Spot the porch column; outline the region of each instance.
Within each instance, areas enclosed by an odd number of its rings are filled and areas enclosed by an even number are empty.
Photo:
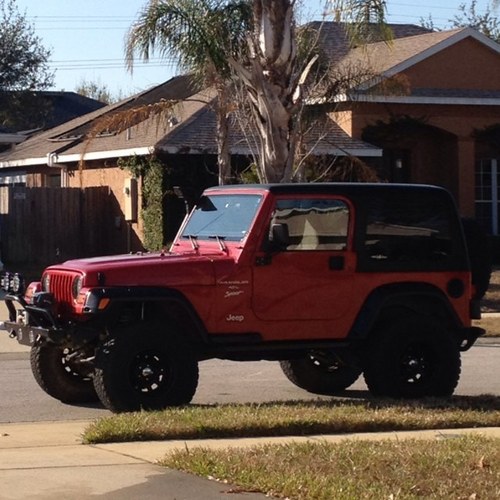
[[[473,138],[458,138],[457,145],[458,161],[457,159],[458,185],[458,199],[457,201],[461,215],[469,217],[473,217],[475,213],[475,192],[474,188],[475,184],[475,143]]]

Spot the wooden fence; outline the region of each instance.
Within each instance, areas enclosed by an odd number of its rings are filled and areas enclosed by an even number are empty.
[[[16,265],[36,268],[74,258],[109,254],[122,250],[116,239],[117,201],[107,187],[77,188],[42,188],[0,187],[0,240],[2,261],[12,268]]]

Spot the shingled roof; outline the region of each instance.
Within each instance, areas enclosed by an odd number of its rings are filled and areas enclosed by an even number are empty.
[[[10,102],[24,95],[29,96],[32,106],[37,106],[45,109],[44,113],[31,118],[30,129],[47,129],[55,127],[70,120],[106,106],[103,102],[69,91],[37,91],[21,93],[20,92],[2,91],[0,94],[0,102],[4,105],[8,106]],[[7,129],[1,128],[0,132],[9,133],[24,132],[18,129],[11,128]]]
[[[381,42],[372,43],[362,48],[356,48],[352,50],[339,61],[338,66],[347,70],[361,67],[377,76],[369,78],[354,91],[359,92],[367,91],[383,79],[393,76],[417,64],[421,61],[467,38],[471,38],[488,47],[492,50],[500,54],[500,45],[472,28],[459,28],[452,30],[426,33],[394,39],[391,43]],[[427,95],[434,98],[455,96],[467,99],[472,95],[467,89],[459,90],[409,88],[409,94],[421,97]],[[487,90],[482,92],[475,89],[474,98],[494,98],[495,91]]]
[[[217,154],[217,146],[214,132],[216,128],[216,114],[210,106],[205,106],[194,114],[183,126],[177,128],[163,138],[157,145],[157,149],[172,154]],[[344,156],[348,155],[361,156],[378,156],[382,154],[380,149],[360,140],[353,139],[332,120],[328,116],[321,126],[314,127],[305,134],[304,141],[309,151],[317,155],[331,155]],[[232,154],[245,155],[257,154],[259,152],[249,139],[233,116],[229,137],[230,150]]]
[[[343,23],[314,21],[305,25],[305,28],[315,31],[319,33],[319,44],[323,51],[329,58],[333,64],[337,63],[349,53],[352,49],[347,28],[347,26]],[[393,39],[397,39],[416,36],[428,33],[432,33],[432,30],[411,24],[387,24]],[[370,34],[371,43],[382,42],[381,34],[373,27]]]
[[[87,160],[146,154],[156,150],[171,154],[216,154],[217,150],[215,138],[216,124],[213,109],[215,94],[211,89],[202,90],[190,75],[176,76],[163,84],[39,134],[18,145],[11,150],[0,155],[0,168],[79,161],[83,153]],[[318,23],[309,23],[310,28],[319,30],[323,49],[342,65],[372,62],[374,71],[385,76],[393,74],[466,37],[471,36],[495,50],[500,50],[499,45],[470,28],[439,32],[412,25],[389,25],[393,33],[393,41],[389,44],[382,41],[371,43],[367,47],[349,50],[345,26],[337,23]],[[354,140],[330,119],[326,126],[310,133],[307,139],[315,154],[353,154],[359,156],[380,155],[380,150],[361,141]],[[100,134],[89,142],[86,138],[96,121],[116,113],[122,113],[161,102],[179,101],[164,120],[150,118],[119,133],[112,132]],[[230,136],[230,149],[233,154],[252,154],[256,151],[248,142],[238,123],[234,120]],[[451,90],[427,89],[428,94],[438,99],[452,98]],[[368,81],[358,90],[365,91],[375,81]],[[464,89],[462,98],[471,98]],[[426,89],[418,89],[414,92],[422,94]],[[498,99],[498,93],[494,94],[489,98]]]
[[[9,151],[0,154],[0,167],[24,166],[46,164],[49,160],[58,163],[78,161],[84,153],[86,159],[106,158],[148,153],[153,151],[159,140],[213,99],[213,92],[207,91],[201,93],[192,76],[184,75],[175,77],[164,83],[116,103],[69,121],[59,126],[37,134]],[[117,113],[125,113],[131,110],[152,105],[162,101],[181,101],[172,107],[172,119],[159,120],[152,117],[120,133],[109,132],[100,134],[89,141],[87,137],[97,122]]]

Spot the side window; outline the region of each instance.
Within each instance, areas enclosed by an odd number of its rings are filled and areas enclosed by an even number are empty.
[[[374,262],[378,262],[380,266],[393,263],[403,267],[428,263],[446,261],[453,253],[452,233],[448,208],[440,199],[420,193],[418,197],[407,194],[403,196],[381,199],[373,199],[368,202],[368,214],[364,245],[368,259]]]
[[[286,251],[327,250],[346,250],[349,219],[349,207],[343,200],[325,199],[284,199],[277,201],[271,224],[287,224],[290,239]]]

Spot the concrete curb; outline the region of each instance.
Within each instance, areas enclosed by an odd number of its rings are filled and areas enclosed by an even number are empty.
[[[348,440],[399,440],[418,439],[439,440],[456,438],[465,435],[480,435],[492,438],[500,438],[500,427],[469,428],[459,429],[437,429],[413,431],[403,431],[325,435],[235,438],[187,440],[139,441],[82,445],[82,438],[86,428],[91,424],[92,420],[77,420],[79,421],[35,422],[0,424],[0,447],[2,451],[0,461],[0,469],[17,467],[15,463],[3,464],[5,455],[10,449],[11,455],[16,449],[24,456],[30,451],[37,450],[30,459],[32,465],[38,464],[46,466],[42,451],[52,452],[56,449],[61,450],[59,462],[68,462],[72,464],[80,459],[75,458],[74,450],[78,448],[88,450],[81,456],[92,457],[92,451],[96,451],[96,456],[101,456],[103,452],[108,452],[116,455],[115,460],[134,460],[153,464],[169,453],[176,450],[199,447],[216,449],[229,448],[244,448],[267,444],[280,444],[294,442],[327,442],[336,443]],[[72,453],[66,456],[65,450]]]

